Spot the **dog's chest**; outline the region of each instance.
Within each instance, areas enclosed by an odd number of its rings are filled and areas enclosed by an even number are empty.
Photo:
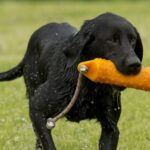
[[[77,122],[84,119],[92,119],[97,117],[98,112],[102,111],[103,107],[104,104],[108,102],[109,102],[107,97],[112,98],[112,95],[113,91],[112,86],[100,84],[95,84],[97,83],[92,82],[86,78],[85,77],[82,81],[82,85],[81,88],[80,93],[74,105],[71,109],[66,115],[67,119],[73,121],[77,121]],[[55,95],[56,100],[54,104],[56,109],[55,111],[56,113],[60,112],[68,105],[72,98],[76,87],[77,79],[77,74],[73,72],[70,73],[64,76],[63,74],[58,76],[55,81],[55,89],[57,92]]]
[[[97,117],[98,112],[102,111],[104,102],[106,102],[108,96],[111,97],[112,97],[111,87],[109,87],[106,85],[87,85],[82,88],[81,89],[80,94],[76,102],[72,108],[66,116],[68,120],[72,121],[76,121],[77,122],[84,119],[92,119]]]

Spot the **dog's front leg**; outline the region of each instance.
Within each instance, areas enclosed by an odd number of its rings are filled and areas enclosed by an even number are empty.
[[[56,148],[53,141],[51,134],[51,131],[46,128],[47,119],[46,115],[45,115],[48,110],[47,109],[47,104],[49,97],[49,92],[48,85],[49,84],[45,83],[36,90],[35,95],[30,98],[29,105],[30,116],[33,126],[35,133],[37,137],[38,141],[40,141],[42,145],[42,150],[56,150]]]
[[[44,113],[39,112],[32,109],[31,111],[30,109],[30,115],[34,129],[38,139],[40,139],[40,140],[42,144],[43,150],[56,150],[56,148],[55,148],[53,140],[51,135],[51,131],[46,128],[46,118],[44,117]]]
[[[119,137],[119,131],[117,127],[117,125],[110,121],[111,122],[108,122],[106,123],[110,125],[102,125],[102,130],[101,137],[99,143],[99,150],[116,150],[117,148],[118,141]]]
[[[118,121],[120,116],[121,111],[120,98],[120,94],[116,93],[114,99],[110,97],[107,97],[104,105],[103,110],[101,113],[100,122],[101,122],[102,130],[101,137],[99,143],[99,150],[116,150],[119,138],[119,130],[117,126]]]

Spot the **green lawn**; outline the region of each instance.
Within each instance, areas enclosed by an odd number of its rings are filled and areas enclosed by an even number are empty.
[[[42,25],[52,21],[62,22],[66,21],[79,28],[85,19],[89,19],[107,11],[113,12],[125,17],[135,25],[140,33],[143,40],[144,48],[144,58],[143,65],[150,65],[150,39],[149,41],[150,33],[150,15],[149,2],[123,2],[117,3],[108,2],[110,3],[102,2],[101,3],[95,2],[91,3],[75,2],[71,3],[67,2],[55,3],[12,3],[0,3],[0,72],[8,69],[16,65],[22,58],[26,50],[28,40],[33,31]],[[25,95],[26,94],[23,80],[22,78],[11,82],[7,82],[0,83],[0,150],[33,150],[35,139],[31,124],[28,115],[28,101]],[[150,150],[150,93],[137,90],[129,89],[122,93],[122,104],[123,110],[119,124],[120,132],[121,132],[118,150]],[[98,149],[98,140],[100,132],[100,126],[95,120],[91,121],[84,121],[79,124],[69,122],[64,119],[59,121],[53,132],[55,142],[59,150],[94,150]]]

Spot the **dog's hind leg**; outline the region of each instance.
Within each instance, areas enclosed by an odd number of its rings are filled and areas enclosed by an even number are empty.
[[[30,115],[31,120],[33,125],[33,127],[38,139],[40,140],[42,144],[43,150],[56,150],[51,134],[51,131],[46,128],[47,119],[46,114],[48,112],[46,112],[48,104],[49,101],[47,100],[49,96],[49,91],[50,93],[48,86],[50,86],[46,83],[42,85],[36,90],[36,91],[33,97],[30,97],[29,105]]]

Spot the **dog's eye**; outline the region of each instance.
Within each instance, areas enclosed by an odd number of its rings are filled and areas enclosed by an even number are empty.
[[[115,43],[119,43],[120,42],[120,38],[118,34],[114,34],[113,37],[113,42]]]
[[[136,42],[136,38],[135,37],[130,35],[129,38],[129,40],[132,46],[135,46]]]
[[[114,34],[109,40],[108,38],[108,42],[110,42],[114,44],[119,44],[120,40],[120,38],[118,34]]]

